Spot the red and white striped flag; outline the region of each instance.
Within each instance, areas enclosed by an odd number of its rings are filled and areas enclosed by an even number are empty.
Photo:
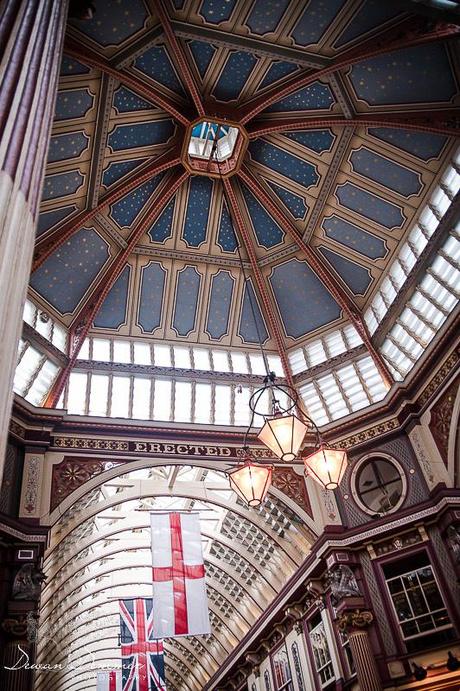
[[[122,691],[122,678],[121,671],[117,670],[113,670],[109,671],[102,671],[97,673],[97,691]]]
[[[153,576],[153,599],[154,613],[153,636],[159,639],[178,636],[207,634],[211,632],[207,599],[199,517],[198,513],[172,512],[170,513],[151,513]]]

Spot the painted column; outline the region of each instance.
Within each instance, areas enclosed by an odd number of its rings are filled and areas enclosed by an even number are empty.
[[[16,363],[17,347],[22,325],[22,312],[27,288],[34,245],[36,221],[54,109],[56,91],[65,27],[68,0],[4,0],[0,13],[0,256],[0,323],[2,327],[2,337],[0,341],[0,477],[1,481],[12,400],[12,385]]]
[[[347,612],[341,615],[338,620],[339,629],[347,632],[351,651],[355,665],[358,683],[361,691],[382,691],[383,687],[381,682],[374,655],[366,628],[373,622],[373,614],[369,611],[364,611],[357,610]]]

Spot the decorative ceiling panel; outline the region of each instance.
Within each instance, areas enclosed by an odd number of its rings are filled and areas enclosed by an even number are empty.
[[[82,299],[90,305],[106,270],[109,292],[95,320],[96,333],[117,331],[119,335],[255,349],[259,333],[269,349],[280,343],[302,345],[345,317],[343,303],[350,299],[357,310],[365,310],[452,154],[455,143],[451,120],[458,101],[454,42],[430,39],[423,45],[410,45],[433,26],[419,15],[404,13],[396,0],[381,3],[374,0],[279,0],[275,2],[223,0],[172,0],[164,4],[179,45],[170,44],[151,0],[96,2],[94,20],[72,22],[63,62],[37,236],[37,268],[30,285],[41,285],[36,297],[59,319],[63,308],[67,326]],[[41,275],[62,249],[70,268],[81,263],[76,241],[83,228],[92,227],[124,265],[116,276],[106,264],[89,266],[66,304],[59,294],[66,282],[48,286]],[[218,164],[229,174],[226,194],[215,170],[210,178],[204,158],[200,168],[187,167],[190,131],[204,121],[211,123],[206,132],[236,126],[235,161]],[[350,48],[364,59],[351,65],[340,62]],[[408,125],[398,122],[404,112],[411,114]],[[341,67],[323,74],[334,59]],[[326,272],[324,284],[317,278],[318,267]]]
[[[273,269],[269,278],[271,285],[281,317],[286,335],[295,339],[305,335],[340,318],[341,314],[340,308],[314,273],[305,262],[294,259],[277,266]]]

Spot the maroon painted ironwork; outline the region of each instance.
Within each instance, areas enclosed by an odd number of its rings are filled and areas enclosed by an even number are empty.
[[[174,33],[165,7],[164,0],[156,0],[155,9],[162,25],[167,41],[177,65],[179,69],[180,75],[191,96],[199,116],[205,116],[205,111],[204,106],[187,59],[182,46]]]
[[[348,317],[368,349],[383,380],[389,387],[393,380],[385,362],[379,352],[374,348],[362,315],[354,303],[347,294],[337,283],[333,276],[310,246],[305,243],[294,224],[289,220],[265,191],[245,165],[239,172],[240,177],[253,193],[262,205],[294,241],[303,253],[309,265]]]
[[[117,256],[109,269],[77,314],[71,328],[70,335],[71,349],[69,355],[69,361],[66,367],[61,371],[46,400],[45,407],[55,407],[65,386],[71,371],[74,366],[83,343],[104,300],[115,282],[126,265],[133,250],[141,236],[146,232],[156,220],[177,191],[189,176],[189,172],[178,169],[162,188],[157,190],[154,203],[143,219],[133,230],[129,238],[127,246]]]
[[[160,107],[185,126],[189,125],[190,119],[179,110],[177,106],[151,84],[124,70],[120,70],[112,66],[106,60],[96,53],[90,50],[85,46],[84,48],[74,40],[68,39],[65,44],[65,53],[70,56],[75,58],[87,66],[96,68],[120,81],[122,83],[153,104]]]
[[[181,160],[179,148],[175,148],[166,152],[154,160],[141,172],[134,172],[127,178],[102,197],[96,206],[90,209],[83,210],[69,221],[57,227],[53,233],[45,239],[43,243],[37,242],[32,268],[32,272],[39,268],[50,255],[63,244],[76,232],[104,208],[116,202],[130,192],[162,172],[179,164]]]
[[[362,44],[357,48],[353,48],[343,53],[329,65],[318,70],[308,71],[304,76],[294,75],[286,81],[284,87],[273,87],[270,91],[254,100],[241,110],[239,120],[241,124],[246,124],[263,110],[316,81],[325,77],[334,72],[345,69],[357,63],[389,52],[448,39],[454,39],[460,36],[460,26],[443,23],[439,23],[432,28],[427,28],[427,19],[411,17],[400,25],[397,29],[391,28],[378,36]]]
[[[288,384],[295,389],[295,386],[286,353],[286,349],[279,325],[277,321],[276,315],[267,292],[262,274],[257,262],[257,257],[238,204],[231,180],[227,178],[223,182],[229,203],[231,215],[249,259],[259,295],[262,301],[270,332],[274,337],[278,353],[282,364],[285,377]]]
[[[425,132],[456,137],[460,137],[460,117],[458,111],[448,110],[441,111],[419,111],[406,117],[402,115],[393,116],[392,114],[368,114],[348,119],[341,117],[319,118],[288,118],[278,117],[274,120],[260,121],[254,123],[247,131],[250,141],[270,134],[290,131],[322,129],[332,127],[385,127]]]

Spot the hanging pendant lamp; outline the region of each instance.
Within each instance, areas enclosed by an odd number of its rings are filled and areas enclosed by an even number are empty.
[[[336,489],[339,485],[346,469],[348,461],[345,449],[338,449],[326,444],[319,437],[319,447],[311,454],[304,458],[305,474],[310,476],[327,490],[331,490]]]
[[[260,506],[264,500],[271,484],[273,468],[273,465],[266,465],[255,463],[247,453],[243,465],[239,466],[234,470],[227,473],[231,487],[245,503],[254,508]]]

